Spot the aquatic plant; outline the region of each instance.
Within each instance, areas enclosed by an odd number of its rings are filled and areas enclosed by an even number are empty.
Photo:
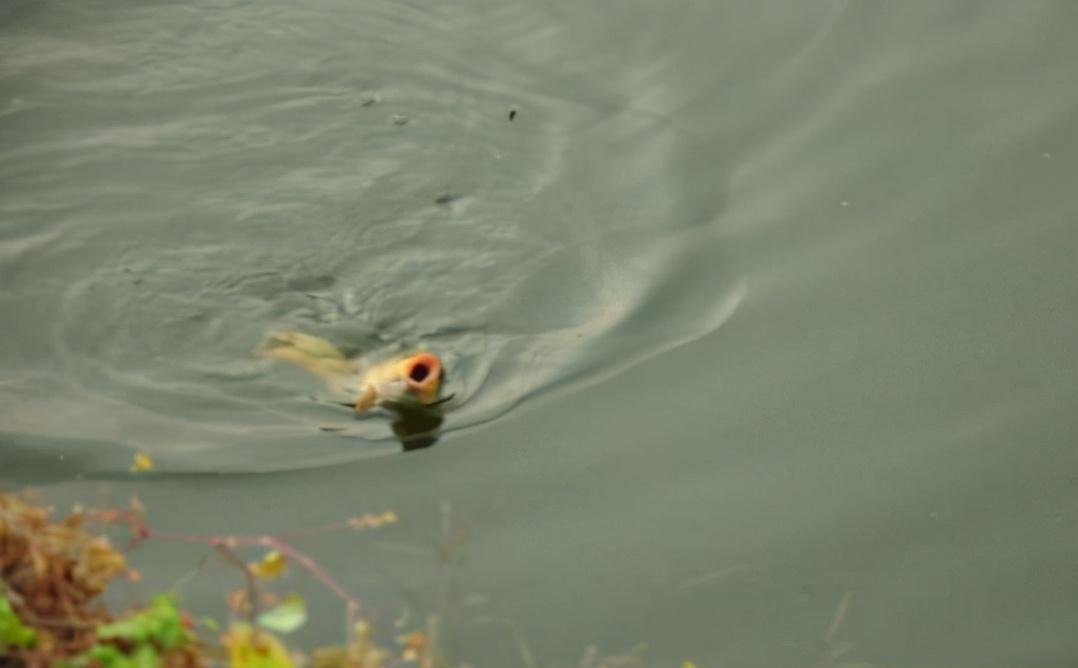
[[[415,631],[390,650],[375,642],[370,624],[358,618],[359,602],[313,559],[279,536],[199,536],[158,532],[151,527],[140,503],[133,498],[126,508],[73,508],[64,518],[53,520],[53,511],[35,502],[33,498],[0,492],[0,666],[84,668],[145,668],[156,666],[179,668],[228,664],[231,668],[291,668],[301,662],[326,668],[376,668],[404,662],[427,668],[440,666],[424,633]],[[108,526],[124,526],[132,538],[125,549],[130,551],[149,539],[210,545],[241,573],[246,585],[228,595],[233,617],[226,632],[215,638],[212,633],[221,627],[215,620],[197,621],[179,607],[174,594],[156,595],[146,606],[115,617],[99,599],[109,584],[122,577],[135,582],[142,579],[104,532]],[[277,635],[294,631],[306,622],[306,604],[297,594],[278,600],[264,585],[279,578],[291,562],[311,575],[344,601],[353,635],[342,646],[318,649],[309,656],[287,649]],[[370,529],[397,522],[395,513],[363,514],[345,521],[305,531],[303,536],[330,531]],[[265,549],[260,560],[250,563],[241,560],[238,550],[245,547]]]

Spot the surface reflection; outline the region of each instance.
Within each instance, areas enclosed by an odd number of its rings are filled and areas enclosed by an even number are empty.
[[[394,404],[387,406],[393,413],[394,417],[391,425],[393,432],[399,440],[405,452],[428,448],[434,445],[439,440],[441,426],[444,420],[444,413],[441,408],[441,404],[433,406],[422,406],[406,404]]]

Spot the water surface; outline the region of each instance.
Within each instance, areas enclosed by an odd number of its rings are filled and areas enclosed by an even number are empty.
[[[454,650],[477,665],[513,665],[516,643],[491,617],[511,620],[545,663],[573,664],[589,642],[615,652],[645,641],[655,665],[807,665],[815,662],[836,605],[854,592],[841,634],[855,658],[886,666],[1070,666],[1078,655],[1073,400],[1076,323],[1075,132],[1078,10],[1067,3],[731,3],[685,6],[481,2],[139,3],[112,1],[7,4],[0,27],[0,479],[7,485],[42,484],[55,499],[92,498],[102,478],[116,494],[138,492],[164,528],[194,532],[284,529],[391,506],[406,520],[382,535],[322,538],[307,546],[384,617],[452,609]],[[359,353],[422,345],[445,356],[454,403],[438,447],[402,457],[384,417],[360,421],[322,402],[319,382],[256,357],[258,343],[279,327],[310,331]],[[447,572],[432,555],[446,508],[467,529],[466,558]],[[199,554],[151,547],[169,582],[189,569]],[[219,611],[223,573],[191,584],[192,604]],[[335,640],[339,623],[329,598],[301,641]],[[129,481],[125,471],[136,449],[156,458],[158,478]]]

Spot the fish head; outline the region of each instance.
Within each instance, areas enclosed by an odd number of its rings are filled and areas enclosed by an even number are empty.
[[[440,389],[443,373],[441,362],[437,356],[430,353],[422,352],[405,358],[401,362],[401,376],[409,393],[415,397],[421,404],[429,404],[436,400]]]
[[[431,353],[422,352],[393,360],[384,367],[372,369],[368,377],[380,400],[391,403],[428,405],[437,401],[443,376],[443,369],[440,359]]]

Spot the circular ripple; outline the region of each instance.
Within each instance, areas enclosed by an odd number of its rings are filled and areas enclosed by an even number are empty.
[[[444,427],[447,436],[497,418],[526,398],[551,389],[583,387],[717,329],[736,308],[744,289],[728,268],[715,221],[722,209],[721,193],[686,204],[683,177],[693,143],[666,114],[640,111],[619,94],[622,85],[607,62],[590,62],[567,40],[574,38],[540,10],[516,8],[482,17],[371,3],[342,18],[296,7],[220,4],[196,12],[170,5],[127,10],[108,5],[84,21],[77,37],[52,30],[64,17],[49,15],[22,23],[13,78],[32,75],[50,84],[27,103],[35,114],[8,116],[23,126],[3,171],[22,185],[6,210],[16,222],[12,253],[0,256],[14,310],[44,305],[48,324],[3,335],[46,358],[26,386],[0,389],[22,402],[2,418],[12,434],[98,443],[118,443],[152,452],[167,470],[266,470],[314,466],[396,450],[385,418],[355,420],[347,410],[310,400],[324,391],[315,380],[256,358],[254,351],[268,332],[285,327],[323,336],[359,354],[423,344],[446,358],[449,392],[455,393]],[[42,243],[19,243],[44,225],[56,231]],[[73,122],[64,115],[75,98],[81,112]],[[663,99],[660,80],[647,98]],[[545,34],[545,48],[527,36]]]

